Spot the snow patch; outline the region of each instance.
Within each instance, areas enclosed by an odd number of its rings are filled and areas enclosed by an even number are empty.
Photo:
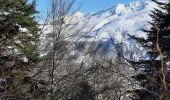
[[[126,10],[125,4],[118,4],[115,10],[116,13],[120,13],[125,10]]]

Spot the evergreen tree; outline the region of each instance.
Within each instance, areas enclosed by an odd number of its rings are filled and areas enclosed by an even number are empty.
[[[147,39],[135,37],[136,36],[130,36],[133,38],[138,42],[145,48],[146,48],[148,56],[149,56],[149,60],[143,59],[142,59],[138,62],[129,61],[131,62],[131,63],[139,73],[139,74],[133,76],[133,78],[137,80],[142,88],[143,89],[139,89],[133,90],[134,95],[133,98],[135,100],[169,100],[170,98],[170,89],[168,84],[170,83],[170,73],[168,69],[169,65],[167,63],[169,62],[170,52],[170,1],[166,3],[162,3],[155,0],[152,0],[159,5],[159,9],[154,9],[150,15],[152,18],[152,22],[149,22],[152,27],[151,26],[150,30],[143,30],[148,34],[148,38]]]
[[[1,92],[0,94],[6,93],[8,93],[3,95],[15,95],[16,98],[18,95],[26,94],[28,90],[27,85],[24,84],[23,80],[28,74],[28,73],[31,69],[34,63],[38,61],[37,43],[38,37],[38,30],[37,23],[35,19],[35,14],[38,13],[35,9],[35,0],[32,3],[28,4],[27,0],[0,0],[0,51],[0,78],[5,80],[1,82],[5,88],[0,88]],[[19,96],[20,98],[23,96]]]

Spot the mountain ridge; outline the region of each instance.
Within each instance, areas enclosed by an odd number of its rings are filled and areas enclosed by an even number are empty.
[[[145,57],[146,51],[142,48],[133,40],[128,37],[128,34],[137,36],[138,37],[147,38],[147,34],[142,31],[142,29],[149,29],[150,27],[149,23],[148,22],[152,21],[151,17],[149,15],[154,8],[157,8],[157,5],[153,2],[149,0],[143,1],[139,0],[141,1],[137,1],[131,2],[127,4],[119,4],[108,9],[100,11],[96,13],[91,14],[87,14],[80,18],[78,22],[78,23],[82,21],[82,22],[89,23],[87,28],[84,29],[82,33],[83,33],[82,38],[79,39],[79,41],[92,41],[99,42],[103,41],[102,46],[100,47],[105,47],[112,48],[104,45],[109,45],[112,44],[115,48],[120,47],[118,48],[122,53],[122,55],[130,59],[138,60],[141,56],[145,59],[147,59],[146,55]],[[110,42],[109,43],[110,39],[115,40],[113,44],[113,41]],[[123,46],[118,46],[121,42]],[[88,28],[92,30],[89,31]],[[79,23],[78,26],[80,25]]]
[[[118,5],[105,10],[100,11],[96,13],[90,14],[84,14],[81,12],[77,12],[72,16],[70,16],[74,18],[73,19],[70,23],[74,23],[74,27],[79,28],[83,27],[80,31],[79,37],[74,40],[69,40],[72,41],[79,42],[77,41],[91,42],[93,41],[98,43],[103,41],[102,45],[105,47],[105,45],[110,45],[107,43],[113,43],[113,42],[109,42],[111,38],[114,42],[113,46],[115,45],[115,47],[120,47],[121,50],[124,56],[128,58],[135,59],[139,59],[139,55],[145,55],[145,52],[139,52],[144,49],[138,47],[140,46],[136,44],[134,40],[130,39],[127,35],[129,34],[131,35],[135,35],[139,37],[147,38],[147,34],[142,31],[142,29],[148,29],[150,28],[149,21],[153,21],[149,15],[153,9],[158,6],[153,2],[148,0],[144,1],[139,0],[141,1],[137,1],[131,2],[127,4],[118,4]],[[120,46],[116,45],[121,43],[124,45]],[[127,52],[131,52],[128,55]],[[47,38],[43,38],[42,41],[43,39],[45,40]],[[138,52],[135,54],[136,50]],[[71,33],[70,31],[67,32]]]

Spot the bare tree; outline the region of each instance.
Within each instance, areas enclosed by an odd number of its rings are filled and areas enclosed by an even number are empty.
[[[120,52],[117,47],[113,48],[112,47],[112,51],[106,51],[105,50],[106,54],[101,53],[103,52],[102,48],[98,42],[94,41],[79,41],[75,43],[74,38],[77,40],[77,38],[84,38],[85,36],[84,34],[79,36],[79,32],[80,34],[85,26],[77,28],[77,26],[72,21],[75,16],[71,16],[76,12],[72,12],[72,8],[75,1],[73,0],[51,0],[51,6],[50,11],[47,18],[47,22],[44,25],[45,30],[53,30],[48,32],[49,39],[47,47],[45,47],[47,51],[47,55],[43,56],[43,61],[40,65],[40,67],[33,76],[39,83],[44,83],[43,88],[45,90],[37,90],[37,92],[42,93],[42,99],[58,100],[104,100],[102,99],[111,100],[126,100],[125,93],[127,86],[131,86],[131,83],[126,84],[127,82],[132,81],[128,76],[129,75],[127,66],[127,63],[119,56],[118,51]],[[69,55],[77,48],[81,54],[81,59],[78,57]],[[91,30],[92,28],[89,27],[89,30]],[[116,44],[112,44],[113,47]]]
[[[73,0],[51,0],[51,5],[50,12],[49,14],[47,23],[43,24],[46,28],[50,28],[46,30],[53,30],[47,35],[51,35],[51,40],[47,49],[48,51],[47,55],[44,56],[43,64],[40,64],[40,68],[33,77],[36,78],[38,77],[39,79],[44,81],[46,83],[44,94],[45,92],[45,98],[53,100],[60,99],[64,99],[67,94],[71,92],[73,92],[69,90],[77,85],[75,85],[75,80],[78,74],[77,70],[79,69],[74,68],[73,61],[72,61],[74,58],[70,56],[70,52],[73,48],[73,42],[74,36],[78,34],[80,30],[79,28],[74,28],[75,26],[73,22],[72,24],[72,14],[76,13],[72,10],[73,5],[75,1]]]

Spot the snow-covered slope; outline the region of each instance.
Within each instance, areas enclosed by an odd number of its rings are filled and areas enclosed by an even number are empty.
[[[85,27],[85,28],[82,33],[84,37],[80,38],[79,42],[80,41],[94,41],[99,42],[103,41],[103,44],[101,45],[108,45],[112,44],[117,47],[117,44],[123,43],[123,45],[119,46],[120,51],[129,58],[133,58],[135,59],[139,58],[138,55],[144,55],[144,52],[142,53],[139,51],[143,48],[139,48],[139,46],[131,39],[126,35],[128,34],[135,35],[139,37],[142,37],[147,38],[147,37],[146,33],[142,32],[142,29],[148,29],[149,27],[148,21],[150,21],[152,20],[150,16],[147,14],[150,14],[152,9],[158,6],[154,3],[155,2],[144,0],[146,1],[135,1],[128,4],[119,4],[106,10],[101,11],[97,13],[89,14],[83,16],[83,18],[81,15],[81,19],[78,19],[78,23],[82,21],[86,23],[88,27]]]
[[[89,28],[93,27],[91,31],[89,32],[88,30],[88,35],[92,35],[97,36],[96,41],[103,39],[106,39],[111,36],[114,36],[116,40],[121,41],[121,37],[123,36],[119,35],[125,32],[129,32],[128,33],[137,35],[141,37],[145,37],[147,36],[142,33],[141,34],[141,29],[146,28],[148,28],[147,22],[152,20],[151,19],[149,15],[148,15],[153,8],[156,7],[156,4],[150,1],[137,1],[127,4],[118,4],[118,5],[106,10],[90,15],[85,15],[83,19],[84,19],[85,22],[88,22],[88,28]]]
[[[141,48],[131,39],[126,35],[128,34],[135,35],[139,37],[142,37],[147,38],[147,37],[146,33],[142,32],[141,29],[148,29],[149,27],[148,21],[152,20],[148,14],[150,14],[152,9],[158,6],[150,0],[146,0],[142,1],[134,1],[130,3],[126,4],[119,4],[108,9],[96,13],[84,14],[80,12],[75,13],[73,16],[74,17],[72,21],[74,24],[75,22],[76,27],[83,27],[83,28],[80,33],[83,36],[77,41],[91,42],[89,41],[101,42],[99,43],[103,45],[100,47],[107,47],[105,46],[106,44],[109,49],[111,44],[115,47],[119,47],[119,48],[123,55],[125,55],[129,58],[131,58],[138,59],[137,55],[139,54],[140,55],[145,54],[140,52]],[[121,42],[122,43],[124,44],[122,46]]]

